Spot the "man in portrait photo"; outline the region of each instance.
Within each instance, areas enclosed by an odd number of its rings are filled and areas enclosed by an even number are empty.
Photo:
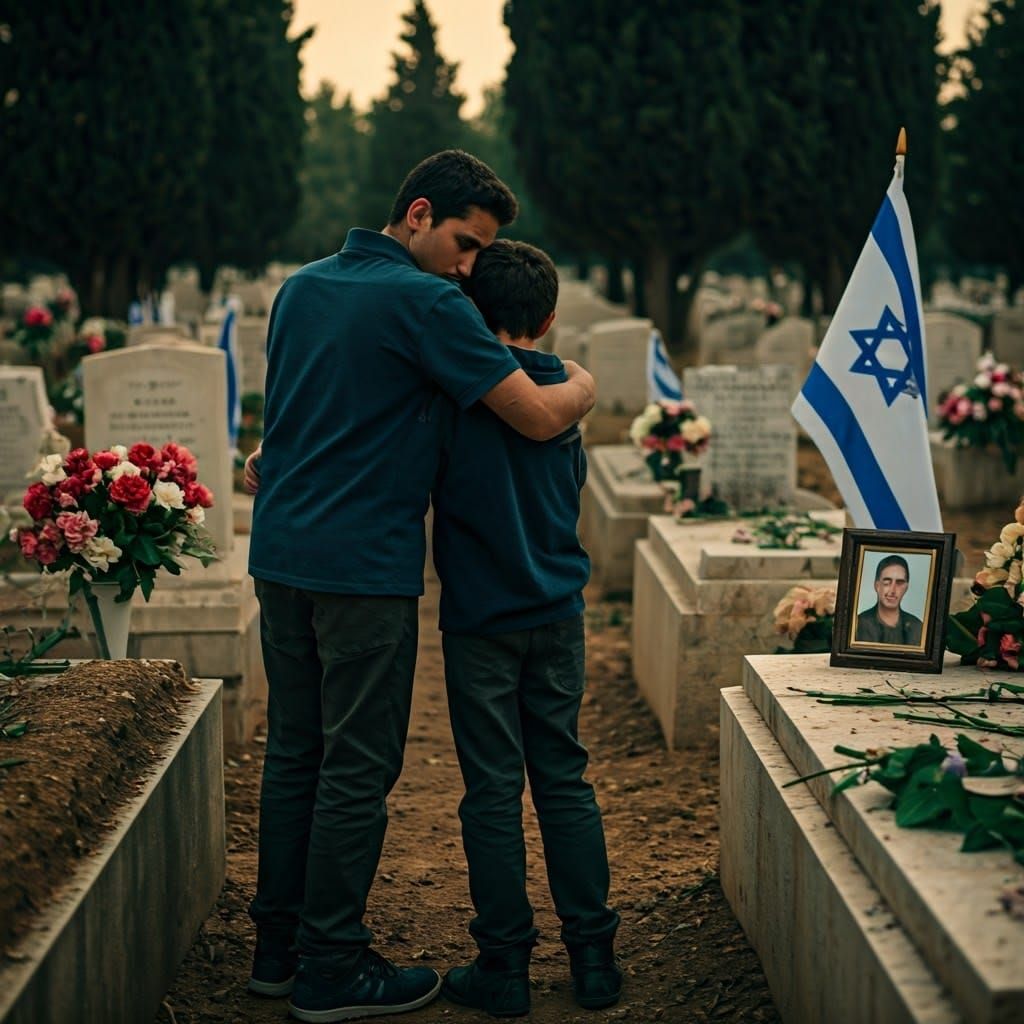
[[[920,646],[922,634],[922,620],[900,607],[909,587],[910,577],[907,560],[902,556],[893,554],[883,557],[879,562],[875,572],[874,589],[877,599],[875,605],[860,613],[857,618],[855,642],[907,646]]]

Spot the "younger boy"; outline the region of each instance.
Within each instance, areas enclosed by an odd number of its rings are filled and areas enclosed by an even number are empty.
[[[609,872],[602,822],[591,785],[583,779],[588,753],[578,740],[577,720],[584,688],[583,588],[589,576],[589,561],[575,534],[586,464],[578,426],[547,442],[527,441],[480,404],[452,414],[441,469],[434,491],[433,558],[442,584],[440,615],[450,718],[466,792],[459,809],[475,914],[469,928],[481,951],[473,964],[449,970],[442,991],[451,1001],[485,1010],[495,1016],[520,1016],[530,1011],[529,958],[537,936],[527,892],[522,810],[525,766],[542,835],[548,880],[569,955],[576,1001],[586,1009],[607,1007],[618,1001],[622,977],[613,957],[613,939],[620,917],[607,906]],[[558,279],[550,258],[525,243],[498,240],[478,255],[468,288],[486,323],[538,385],[566,380],[561,360],[534,347],[553,321]]]

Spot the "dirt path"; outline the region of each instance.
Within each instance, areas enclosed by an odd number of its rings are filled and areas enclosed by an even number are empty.
[[[567,966],[543,873],[540,842],[532,812],[527,815],[531,893],[543,938],[533,957],[533,1022],[549,1024],[605,1019],[631,1022],[777,1021],[757,959],[728,908],[717,882],[717,737],[710,732],[704,749],[682,753],[665,752],[655,720],[638,694],[629,669],[629,605],[596,603],[588,613],[589,677],[580,731],[591,752],[590,774],[604,812],[613,877],[612,901],[623,917],[618,948],[627,978],[620,1006],[594,1014],[578,1009],[572,999]],[[441,971],[473,957],[475,950],[466,928],[471,912],[456,811],[461,787],[444,698],[440,643],[436,629],[437,583],[428,579],[428,594],[421,604],[421,640],[412,723],[402,776],[390,800],[390,823],[378,880],[371,894],[368,921],[380,951],[401,964],[425,963]],[[261,745],[228,751],[226,778],[228,818],[228,879],[220,899],[187,958],[157,1018],[159,1022],[253,1022],[281,1021],[286,1012],[285,1000],[259,1000],[244,992],[254,931],[245,912],[255,884],[256,813]],[[490,1021],[489,1017],[440,1000],[424,1010],[401,1017],[411,1023]]]

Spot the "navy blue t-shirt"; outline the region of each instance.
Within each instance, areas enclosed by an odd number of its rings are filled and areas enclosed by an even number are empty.
[[[459,413],[449,406],[445,413],[453,417],[434,493],[433,550],[435,567],[441,580],[440,629],[451,633],[494,634],[533,628],[578,615],[584,606],[581,592],[589,577],[590,562],[578,539],[579,494],[586,477],[586,459],[578,426],[542,443],[521,436],[480,403]],[[512,347],[508,350],[537,384],[559,383],[568,379],[561,360],[549,353]]]
[[[302,268],[286,280],[273,304],[268,333],[264,439],[260,486],[254,506],[248,571],[255,577],[317,591],[362,595],[416,596],[422,593],[425,544],[423,521],[439,459],[441,436],[436,410],[443,394],[465,409],[520,366],[488,329],[474,306],[453,282],[421,271],[401,243],[379,232],[352,229],[341,252]]]

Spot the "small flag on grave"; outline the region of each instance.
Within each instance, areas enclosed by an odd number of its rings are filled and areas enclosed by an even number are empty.
[[[648,344],[646,371],[649,402],[666,401],[680,401],[682,397],[682,386],[669,361],[667,352],[660,332],[655,328],[651,332]]]

